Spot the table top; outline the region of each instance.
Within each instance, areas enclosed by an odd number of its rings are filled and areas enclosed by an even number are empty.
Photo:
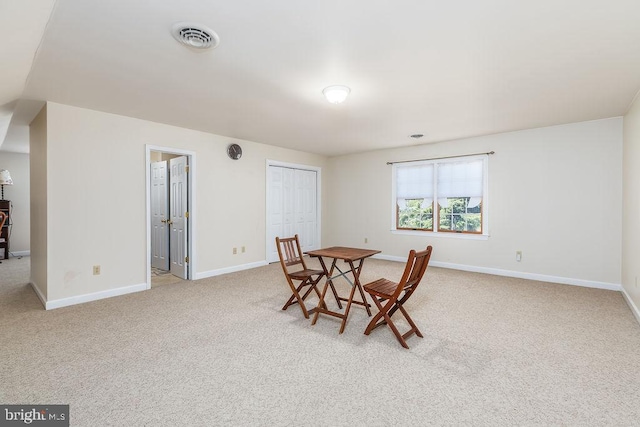
[[[380,250],[375,250],[344,247],[330,247],[317,250],[314,250],[306,252],[309,256],[316,257],[328,257],[345,260],[355,261],[372,256],[381,252]]]

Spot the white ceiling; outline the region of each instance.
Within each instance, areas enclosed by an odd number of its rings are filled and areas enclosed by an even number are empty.
[[[19,119],[13,117],[18,108],[19,101],[25,88],[25,84],[37,50],[55,2],[54,0],[1,0],[0,5],[0,66],[0,148],[4,150],[22,152],[28,151],[28,131],[25,136],[18,130],[7,131],[11,122],[17,123]]]
[[[175,0],[57,0],[45,31],[47,8],[54,0],[3,0],[0,12],[0,29],[8,25],[29,30],[28,38],[43,38],[26,80],[25,66],[35,50],[31,39],[24,52],[7,47],[20,37],[7,37],[3,28],[0,106],[47,100],[327,155],[334,155],[624,115],[640,87],[640,2],[636,0],[488,0],[424,1],[340,0],[309,1],[289,0]],[[196,52],[179,44],[169,33],[173,24],[182,21],[202,23],[217,32],[222,42],[215,50]],[[351,87],[351,94],[344,104],[330,105],[323,97],[322,88],[338,83]],[[407,137],[415,132],[426,135],[418,141]],[[7,80],[13,73],[19,78]]]

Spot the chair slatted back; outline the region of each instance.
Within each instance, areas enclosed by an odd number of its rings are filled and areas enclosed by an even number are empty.
[[[297,233],[294,237],[282,238],[276,237],[276,243],[280,261],[284,271],[288,271],[288,267],[300,264],[304,270],[307,268],[303,258],[298,236]]]
[[[403,275],[398,287],[393,296],[397,298],[402,291],[408,291],[413,292],[422,279],[427,268],[433,248],[429,245],[425,250],[418,252],[414,250],[410,251]]]
[[[4,225],[6,221],[7,217],[7,215],[5,213],[0,211],[0,230]]]

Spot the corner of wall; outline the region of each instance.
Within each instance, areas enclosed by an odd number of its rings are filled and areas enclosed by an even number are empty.
[[[640,309],[636,305],[624,288],[622,288],[621,292],[625,300],[632,312],[632,313],[640,325]]]

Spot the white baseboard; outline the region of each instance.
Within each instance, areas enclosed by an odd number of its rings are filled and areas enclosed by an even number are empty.
[[[640,324],[640,311],[620,284],[592,281],[562,277],[483,267],[441,262],[431,260],[430,265],[436,267],[504,276],[532,280],[617,291],[621,292],[636,318]],[[128,286],[56,300],[47,301],[36,284],[31,282],[31,286],[47,310],[59,308],[102,299],[142,291],[149,289],[147,283]],[[196,280],[269,265],[266,260],[250,263],[197,273],[195,275]],[[406,258],[402,257],[379,254],[372,257],[379,259],[406,263]]]
[[[234,266],[220,269],[201,272],[195,274],[195,279],[197,280],[216,276],[229,273],[251,269],[268,265],[268,264],[265,260],[256,262]]]
[[[45,302],[45,309],[49,310],[74,305],[98,300],[137,292],[147,290],[149,286],[145,283],[133,285],[87,294],[54,300]]]
[[[570,278],[558,276],[554,276],[500,269],[466,265],[433,261],[431,261],[429,266],[481,273],[539,281],[563,284],[586,287],[610,290],[618,291],[622,291],[622,286],[618,284]],[[377,254],[372,257],[392,261],[406,262],[406,257],[401,257]]]
[[[622,287],[621,292],[624,298],[638,322],[639,324],[640,322],[640,310],[635,304],[629,295],[624,288],[623,289]]]
[[[30,281],[30,284],[32,288],[38,297],[45,308],[46,308],[46,299],[43,295],[41,291],[37,285],[32,281]]]
[[[10,256],[18,257],[21,256],[30,256],[30,250],[25,250],[27,251],[10,251]]]

